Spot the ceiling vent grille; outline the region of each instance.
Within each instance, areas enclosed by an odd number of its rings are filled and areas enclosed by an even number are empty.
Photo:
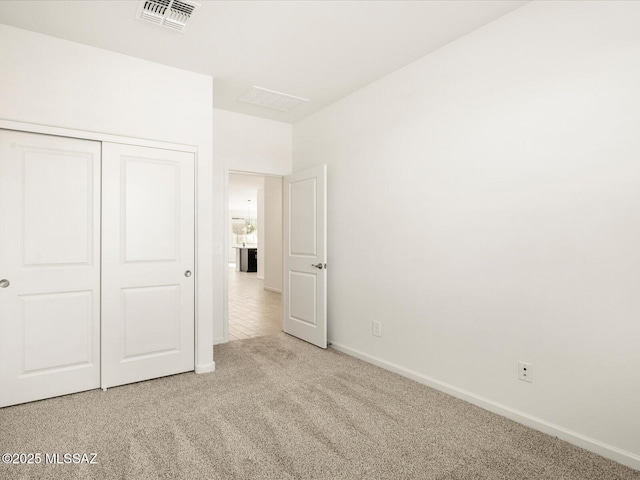
[[[187,0],[142,0],[139,5],[136,17],[137,19],[168,28],[175,31],[183,32],[186,28],[188,22],[193,14],[200,6],[200,4]]]
[[[245,103],[249,103],[277,110],[281,111],[288,112],[298,105],[309,100],[304,98],[294,96],[282,93],[257,86],[253,86],[251,90],[239,97],[238,100]]]

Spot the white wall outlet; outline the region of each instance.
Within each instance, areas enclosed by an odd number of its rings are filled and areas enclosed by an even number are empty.
[[[372,334],[377,337],[381,337],[381,322],[379,321],[373,321],[372,324]]]
[[[524,381],[531,383],[533,382],[532,367],[531,363],[526,362],[522,361],[518,361],[518,379]]]

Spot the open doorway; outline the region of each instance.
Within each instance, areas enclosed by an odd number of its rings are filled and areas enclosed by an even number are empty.
[[[282,177],[231,171],[228,178],[228,269],[228,340],[232,341],[279,333],[282,329]]]

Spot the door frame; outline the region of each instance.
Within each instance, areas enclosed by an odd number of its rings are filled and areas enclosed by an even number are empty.
[[[167,142],[88,131],[8,120],[0,118],[0,129],[10,130],[64,137],[147,147],[193,153],[194,157],[195,179],[194,198],[195,208],[194,215],[195,227],[194,231],[195,239],[194,247],[195,249],[194,260],[196,272],[194,283],[194,368],[196,373],[207,373],[215,370],[215,363],[212,359],[205,363],[198,364],[198,358],[212,356],[205,351],[201,353],[199,338],[200,324],[207,319],[199,319],[199,297],[198,293],[200,272],[199,264],[198,209],[198,147],[193,145]],[[210,331],[209,327],[203,327],[203,331]],[[225,303],[225,318],[228,307]],[[201,348],[206,349],[206,344]],[[207,345],[210,350],[212,345]],[[215,343],[210,341],[207,343]]]
[[[214,345],[225,343],[229,342],[229,271],[228,266],[230,258],[229,257],[229,231],[230,227],[229,216],[229,174],[239,174],[260,176],[267,177],[274,177],[283,179],[286,174],[279,174],[242,170],[230,167],[225,164],[223,179],[223,211],[224,215],[223,222],[223,229],[224,233],[223,238],[223,322],[222,328],[223,332],[223,338],[214,338]],[[283,307],[282,298],[281,296],[281,308]],[[284,216],[284,211],[280,213]]]

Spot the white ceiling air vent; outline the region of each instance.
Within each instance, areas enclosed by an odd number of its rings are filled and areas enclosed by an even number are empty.
[[[309,101],[308,99],[298,97],[263,88],[261,87],[253,86],[251,90],[239,97],[238,100],[245,103],[249,103],[286,112],[288,112],[301,103]]]
[[[141,0],[136,17],[138,19],[166,27],[175,31],[183,32],[186,28],[188,22],[192,15],[200,6],[200,4],[187,0]]]

